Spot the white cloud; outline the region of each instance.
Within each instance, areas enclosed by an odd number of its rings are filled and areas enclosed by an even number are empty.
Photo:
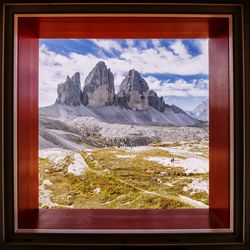
[[[111,39],[90,39],[90,41],[91,41],[96,45],[101,48],[107,51],[107,52],[111,52],[112,54],[113,50],[114,49],[118,51],[121,51],[122,49],[121,45],[116,41]]]
[[[151,73],[187,75],[194,74],[208,74],[208,41],[205,39],[194,40],[194,42],[201,52],[198,56],[193,56],[190,54],[181,40],[176,40],[170,47],[173,51],[168,50],[166,47],[162,46],[159,39],[150,39],[154,47],[152,48],[148,48],[148,41],[144,39],[137,40],[138,46],[135,45],[135,40],[131,39],[127,39],[125,40],[129,48],[122,48],[119,42],[114,40],[100,39],[91,39],[96,45],[110,52],[115,49],[121,53],[120,58],[106,58],[103,54],[102,58],[115,65],[116,69],[120,71],[127,71],[132,68],[134,68],[142,73]],[[112,66],[112,70],[115,71]]]
[[[40,105],[43,106],[53,104],[56,98],[56,90],[58,84],[65,81],[67,75],[71,76],[76,72],[80,72],[82,86],[87,75],[92,69],[98,61],[103,60],[113,73],[115,78],[115,86],[117,91],[120,84],[126,74],[129,70],[134,68],[142,74],[172,74],[183,75],[208,74],[208,51],[207,40],[194,40],[201,53],[193,58],[188,52],[183,44],[177,41],[172,44],[172,48],[175,52],[174,53],[161,45],[160,40],[156,39],[152,39],[153,48],[148,48],[146,42],[142,39],[140,42],[140,48],[136,48],[134,40],[128,38],[126,41],[128,48],[122,48],[120,43],[115,40],[95,39],[91,39],[92,42],[99,47],[99,51],[98,56],[91,54],[85,54],[71,53],[67,56],[58,54],[50,50],[44,45],[40,46],[39,63]],[[207,91],[194,84],[179,82],[162,82],[155,78],[147,78],[148,82],[153,85],[162,96],[174,95],[179,96],[189,95],[194,96],[205,96]],[[114,48],[121,53],[120,58],[116,57],[106,57],[102,50],[112,52]],[[182,88],[187,88],[184,92]]]
[[[39,105],[42,106],[50,105],[54,103],[57,95],[56,91],[58,84],[64,82],[67,76],[67,75],[72,76],[76,72],[80,72],[81,82],[83,83],[87,75],[92,69],[95,65],[97,61],[97,58],[91,55],[87,55],[83,56],[76,53],[71,53],[68,58],[67,56],[58,54],[49,50],[46,46],[42,45],[39,50]]]
[[[195,39],[194,42],[199,49],[201,54],[202,54],[208,57],[208,39]]]
[[[208,97],[208,80],[206,79],[202,79],[194,80],[190,83],[186,81],[183,79],[179,79],[173,82],[169,81],[161,81],[154,77],[150,76],[145,78],[145,79],[148,83],[150,88],[155,90],[159,96],[167,97],[167,96],[188,97]],[[204,88],[205,83],[207,86],[207,88]],[[202,84],[202,89],[201,87]]]
[[[148,40],[142,39],[140,39],[139,42],[139,47],[142,49],[147,49],[148,47]]]
[[[134,45],[134,41],[136,40],[132,39],[125,39],[126,43],[128,47],[133,47]]]
[[[156,90],[155,91],[159,97],[160,96],[166,97],[168,94],[167,81],[165,82],[163,82],[154,77],[150,76],[144,78],[148,84],[150,89]]]
[[[182,59],[187,59],[191,58],[191,56],[188,52],[185,46],[182,41],[183,40],[177,40],[172,44],[171,43],[170,47],[174,52],[176,54]]]
[[[126,74],[124,73],[125,74],[119,73],[115,73],[114,76],[115,82],[114,80],[115,87],[115,91],[118,92],[119,91],[119,87],[124,78],[125,78]]]
[[[158,49],[156,48],[160,47],[160,39],[151,39],[151,41],[155,49]]]
[[[146,73],[175,74],[181,75],[202,74],[208,74],[208,58],[205,44],[202,44],[202,53],[196,56],[192,57],[184,47],[182,43],[181,45],[178,41],[172,45],[174,52],[173,52],[162,46],[158,46],[157,48],[149,48],[141,50],[135,47],[130,47],[122,50],[120,57],[124,61],[120,61],[121,68],[126,61],[131,67],[136,69],[142,73]]]

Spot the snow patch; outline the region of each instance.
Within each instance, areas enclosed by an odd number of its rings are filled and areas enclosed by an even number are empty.
[[[197,174],[200,173],[207,173],[209,169],[209,164],[208,159],[203,158],[190,158],[186,159],[181,162],[180,161],[181,166],[179,166],[184,168],[186,173],[188,174],[193,173]]]
[[[59,205],[55,203],[50,200],[50,196],[52,192],[51,190],[46,189],[45,185],[52,185],[51,181],[46,179],[47,180],[43,180],[43,182],[39,187],[39,203],[42,204],[43,208],[44,206],[50,208],[51,208],[55,206],[57,206]]]
[[[146,157],[145,160],[154,161],[165,166],[172,167],[180,167],[184,168],[186,174],[190,174],[192,173],[196,174],[201,173],[207,173],[209,168],[208,160],[204,158],[190,158],[183,160],[175,158],[174,157],[174,162],[172,162],[172,158],[164,157]]]
[[[52,182],[49,180],[45,179],[44,181],[43,179],[43,184],[41,185],[52,185]]]
[[[171,158],[163,157],[147,157],[143,159],[146,159],[144,160],[152,161],[156,161],[156,162],[165,166],[170,166],[171,164],[173,165],[171,161]]]
[[[137,156],[133,155],[116,155],[117,158],[134,158]]]
[[[168,146],[170,147],[161,147],[161,146],[158,148],[164,151],[167,151],[173,154],[177,154],[184,153],[190,154],[190,151],[191,147],[186,146],[174,147]]]
[[[62,149],[60,148],[50,148],[48,149],[40,149],[39,152],[39,157],[42,158],[47,158],[55,164],[59,164],[63,163],[63,162],[67,156],[71,153],[71,151]]]
[[[196,179],[193,179],[191,183],[182,189],[185,191],[185,192],[191,190],[192,190],[191,194],[194,194],[200,192],[204,192],[208,193],[209,188],[208,181],[208,180],[200,178]]]
[[[74,154],[73,163],[71,163],[68,167],[68,173],[72,173],[73,175],[78,176],[82,174],[83,174],[84,171],[88,166],[84,159],[83,158],[79,153],[76,153]]]
[[[52,148],[48,149],[40,149],[39,152],[39,157],[42,158],[47,158],[51,161],[56,165],[59,165],[65,162],[66,157],[70,156],[73,157],[73,161],[68,167],[68,173],[71,173],[77,176],[81,175],[83,173],[84,169],[88,167],[87,163],[85,161],[81,155],[70,150],[67,150],[59,148]],[[55,165],[54,169],[56,167]]]
[[[163,184],[166,185],[170,187],[173,187],[174,185],[170,183],[167,182]]]
[[[99,188],[95,188],[94,191],[97,195],[98,194],[101,192],[101,189]]]
[[[140,152],[147,151],[153,149],[154,149],[154,147],[148,146],[138,146],[134,147],[125,147],[121,148],[124,149],[128,150],[132,152]]]

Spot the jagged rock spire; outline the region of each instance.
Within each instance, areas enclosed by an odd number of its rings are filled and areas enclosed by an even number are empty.
[[[164,112],[165,110],[165,103],[163,99],[163,97],[158,97],[157,93],[153,90],[150,90],[148,95],[148,99],[149,105],[161,112]]]
[[[134,69],[133,69],[129,71],[125,78],[121,83],[119,91],[124,91],[125,94],[131,94],[132,91],[138,91],[140,94],[149,90],[149,87],[147,83],[141,76],[139,72]]]
[[[82,101],[83,105],[93,107],[100,107],[108,105],[112,105],[114,102],[115,91],[114,84],[114,77],[111,71],[107,67],[103,61],[99,61],[86,78],[84,85],[82,96]]]
[[[160,111],[160,112],[164,112],[165,108],[165,104],[163,98],[159,98],[154,90],[149,90],[149,88],[148,83],[141,76],[139,72],[138,73],[135,69],[131,69],[128,73],[123,81],[122,80],[118,94],[117,93],[118,104],[126,108],[128,108],[134,110],[146,110],[150,106]]]
[[[80,80],[80,76],[79,72],[77,72],[70,78],[68,75],[65,82],[58,85],[57,88],[57,93],[58,95],[56,100],[56,104],[64,104],[68,105],[77,106],[81,104],[81,91]]]
[[[120,86],[119,91],[117,95],[118,102],[120,106],[130,109],[135,110],[145,110],[149,107],[148,100],[148,93],[149,87],[147,83],[140,75],[136,70],[132,69],[128,73],[125,78],[122,82]]]
[[[101,107],[109,105],[119,105],[124,108],[135,110],[146,110],[150,106],[164,113],[165,108],[165,104],[162,97],[158,97],[156,92],[154,90],[150,90],[147,82],[141,76],[139,72],[134,69],[130,70],[121,84],[117,95],[115,95],[114,81],[114,77],[111,71],[107,67],[103,61],[99,61],[86,78],[82,93],[81,91],[80,76],[79,72],[75,73],[71,78],[67,75],[66,81],[58,85],[57,90],[58,96],[56,100],[56,104],[61,104],[77,106],[82,104],[89,107]]]

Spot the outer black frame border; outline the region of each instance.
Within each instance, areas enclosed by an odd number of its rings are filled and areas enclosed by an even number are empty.
[[[12,250],[19,249],[104,249],[135,249],[166,249],[187,250],[191,249],[250,250],[250,97],[250,2],[246,0],[182,0],[178,1],[160,0],[154,3],[148,0],[132,2],[110,0],[108,4],[101,0],[88,2],[80,1],[70,2],[66,0],[54,1],[46,5],[47,0],[2,0],[0,18],[0,37],[1,56],[0,65],[1,84],[0,93],[1,108],[0,115],[0,138],[1,142],[0,151],[1,168],[0,179],[0,249]],[[159,234],[70,234],[18,233],[14,234],[13,217],[14,212],[13,195],[13,66],[13,19],[14,13],[65,13],[63,12],[82,13],[166,13],[233,14],[234,72],[234,112],[235,170],[235,203],[234,207],[235,227],[235,232],[230,234],[223,233]]]

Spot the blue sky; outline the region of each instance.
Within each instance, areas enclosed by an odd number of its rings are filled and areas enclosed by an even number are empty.
[[[56,90],[58,84],[65,81],[67,75],[71,76],[76,72],[80,72],[82,86],[87,75],[98,61],[104,61],[111,70],[114,75],[116,92],[119,86],[128,71],[133,68],[140,72],[149,85],[150,89],[154,89],[159,96],[163,96],[166,103],[170,104],[174,104],[186,110],[192,110],[204,100],[208,98],[208,41],[204,39],[102,39],[40,39],[39,62],[39,106],[46,106],[54,103],[57,95]]]

